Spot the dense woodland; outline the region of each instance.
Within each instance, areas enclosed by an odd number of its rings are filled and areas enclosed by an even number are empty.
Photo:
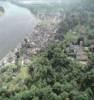
[[[22,66],[20,62],[20,58],[18,59],[16,64],[11,64],[7,66],[3,66],[5,67],[0,70],[0,100],[94,100],[94,4],[93,0],[86,0],[88,1],[82,0],[84,1],[80,3],[76,5],[77,4],[69,5],[60,5],[60,7],[64,9],[62,15],[64,14],[65,18],[61,17],[62,21],[59,23],[55,38],[54,38],[53,42],[49,42],[46,48],[43,48],[38,54],[34,55],[32,55],[31,60],[31,61],[28,65],[24,65]],[[81,50],[87,59],[82,59],[80,56],[79,59],[77,53]],[[71,49],[70,46],[78,47],[81,49],[75,51],[74,53],[75,49]],[[42,10],[43,9],[50,10],[45,6],[43,6]],[[35,11],[36,8],[35,8],[30,9]],[[39,10],[39,8],[36,9]]]

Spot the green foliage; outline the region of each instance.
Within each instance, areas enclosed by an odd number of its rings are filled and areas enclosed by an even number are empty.
[[[0,70],[0,100],[94,100],[94,54],[90,52],[89,47],[92,43],[92,39],[94,39],[94,34],[93,23],[94,17],[92,13],[93,11],[91,4],[90,7],[84,8],[92,1],[87,1],[89,2],[85,4],[87,5],[81,4],[83,6],[79,6],[79,8],[76,4],[77,8],[72,7],[64,8],[60,5],[61,6],[52,5],[54,6],[46,6],[34,5],[31,7],[33,12],[36,14],[40,11],[44,13],[48,13],[52,8],[53,10],[52,12],[63,10],[66,17],[59,25],[59,26],[56,37],[55,38],[59,40],[58,42],[50,43],[47,48],[44,49],[39,53],[31,58],[31,63],[26,66],[22,66],[21,62],[21,58],[17,60],[17,64],[11,65],[6,66]],[[81,36],[85,37],[84,38],[84,50],[89,54],[89,61],[87,65],[83,67],[83,66],[78,63],[75,59],[70,59],[68,55],[64,52],[66,48],[71,42],[75,42]],[[85,11],[90,11],[91,15],[87,12]],[[20,53],[23,54],[23,48]],[[87,15],[88,16],[90,17],[88,19]]]
[[[91,68],[87,68],[89,67],[82,68],[82,66],[74,61],[71,61],[68,57],[64,52],[64,47],[60,44],[62,44],[61,42],[59,43],[60,42],[49,45],[49,47],[34,57],[32,59],[32,64],[27,67],[22,67],[21,66],[20,71],[17,75],[14,80],[10,81],[9,85],[7,82],[8,87],[4,88],[0,88],[0,97],[4,100],[89,100],[89,99],[93,100],[94,98],[93,93],[94,95],[94,89],[93,85],[94,81],[93,82],[94,71],[93,67]],[[23,81],[25,82],[19,83],[22,81],[19,80],[25,80]]]

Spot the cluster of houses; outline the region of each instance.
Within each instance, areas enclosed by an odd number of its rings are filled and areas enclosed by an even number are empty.
[[[53,40],[55,35],[56,29],[56,25],[51,24],[47,25],[40,24],[38,25],[34,28],[34,31],[28,36],[30,37],[25,38],[21,45],[21,49],[23,50],[23,56],[22,54],[23,61],[26,65],[27,64],[30,62],[31,58],[32,55],[37,54],[43,47],[44,49],[46,45],[47,47],[48,42]]]
[[[60,23],[62,19],[66,18],[65,17],[65,13],[64,15],[63,10],[61,10],[54,12],[56,11],[52,12],[51,11],[49,12],[50,11],[46,12],[45,10],[43,11],[39,12],[41,11],[37,12],[37,16],[40,20],[45,21],[49,21],[47,22],[52,21],[54,22],[52,23]]]
[[[66,50],[65,50],[68,55],[73,58],[77,60],[83,64],[87,64],[89,60],[88,53],[89,52],[93,52],[92,53],[94,52],[94,39],[90,40],[91,42],[91,44],[87,47],[84,46],[84,37],[79,37],[81,38],[77,38],[79,39],[75,42],[70,43],[67,47]],[[85,49],[86,47],[86,51]],[[87,52],[87,51],[88,51],[88,52]]]
[[[57,26],[50,23],[49,25],[43,25],[43,23],[41,24],[39,24],[36,26],[31,34],[29,34],[29,36],[25,38],[24,39],[15,49],[16,50],[11,51],[5,58],[4,56],[4,60],[3,58],[1,62],[0,60],[0,66],[6,65],[9,64],[14,64],[18,62],[20,59],[22,64],[22,65],[27,64],[31,61],[31,56],[38,53],[41,49],[42,48],[44,48],[48,43],[48,42],[53,40],[55,35],[56,30],[57,28],[55,27]]]
[[[70,43],[70,44],[66,49],[68,55],[75,58],[76,59],[82,61],[87,61],[88,59],[87,53],[84,51],[83,43],[84,43],[83,39],[80,38],[77,42],[78,43]]]

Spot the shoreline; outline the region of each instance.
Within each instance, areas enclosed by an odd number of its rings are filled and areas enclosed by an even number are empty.
[[[41,49],[46,47],[48,43],[49,42],[54,40],[54,36],[55,36],[57,27],[56,22],[54,26],[53,23],[48,24],[50,25],[44,25],[43,22],[37,22],[37,23],[33,28],[31,33],[30,33],[25,37],[24,37],[23,41],[18,44],[13,50],[9,50],[11,51],[4,57],[0,60],[0,69],[4,67],[3,66],[9,65],[10,64],[14,64],[16,63],[17,55],[14,54],[19,53],[20,55],[21,50],[24,49],[24,51],[22,55],[21,54],[21,58],[24,60],[20,62],[24,63],[23,62],[26,64],[28,64],[30,60],[30,57],[33,55],[37,54]]]
[[[36,17],[36,22],[33,23],[33,25],[31,33],[26,34],[26,36],[20,41],[22,42],[19,42],[16,46],[16,47],[11,50],[8,50],[10,51],[6,54],[5,55],[5,56],[0,59],[0,68],[7,64],[14,64],[16,62],[13,61],[9,63],[8,62],[9,58],[13,58],[12,59],[14,58],[15,60],[15,52],[22,47],[20,46],[22,45],[25,38],[29,38],[29,37],[32,33],[34,30],[34,29],[38,24],[38,23],[42,22],[37,18]],[[31,12],[31,14],[32,14],[32,13]],[[34,15],[33,14],[33,16],[34,16]]]

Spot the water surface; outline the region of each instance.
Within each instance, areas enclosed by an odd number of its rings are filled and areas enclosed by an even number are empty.
[[[11,49],[15,48],[18,43],[21,42],[26,35],[27,34],[31,32],[32,31],[32,27],[33,27],[35,23],[35,19],[34,17],[29,10],[21,7],[19,7],[8,2],[1,2],[0,0],[0,6],[4,7],[5,11],[4,15],[2,16],[0,16],[0,58],[4,57]]]

